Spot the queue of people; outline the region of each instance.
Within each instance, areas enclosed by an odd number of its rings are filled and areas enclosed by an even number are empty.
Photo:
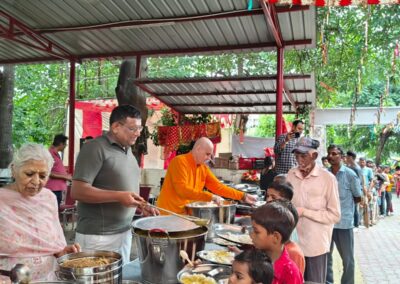
[[[65,148],[68,137],[58,134],[49,150],[38,144],[25,144],[15,154],[11,167],[14,182],[0,189],[0,216],[4,217],[0,223],[0,268],[10,270],[14,264],[22,262],[32,268],[34,280],[52,280],[55,276],[56,258],[64,254],[87,250],[108,250],[120,253],[124,264],[129,263],[132,239],[130,227],[136,208],[140,208],[144,216],[163,214],[162,208],[182,214],[186,204],[196,201],[213,201],[220,204],[225,197],[254,205],[257,197],[224,185],[218,180],[206,164],[212,157],[213,143],[206,137],[198,139],[190,152],[176,157],[170,163],[157,202],[160,212],[154,209],[139,195],[140,169],[130,149],[139,136],[142,129],[140,112],[132,106],[123,105],[115,108],[110,115],[110,132],[90,141],[90,147],[82,147],[77,159],[73,178],[61,169],[58,152]],[[372,168],[373,164],[363,158],[356,164],[356,154],[350,150],[345,154],[341,146],[331,145],[327,148],[328,155],[323,166],[317,164],[319,141],[302,135],[305,124],[301,121],[295,121],[293,131],[279,137],[276,143],[276,166],[272,157],[265,158],[265,168],[262,172],[261,187],[266,190],[266,205],[257,208],[251,216],[252,230],[250,234],[254,248],[237,252],[229,280],[229,284],[244,283],[288,284],[307,283],[334,283],[332,268],[332,252],[335,245],[342,259],[343,267],[341,283],[354,283],[354,243],[353,228],[358,225],[358,204],[361,197],[372,218],[379,205],[381,217],[392,215],[393,209],[391,202],[391,184],[399,192],[400,167],[392,176],[388,167],[376,167],[376,174]],[[65,182],[72,179],[72,197],[78,201],[78,221],[74,245],[67,246],[58,217],[57,192],[65,189]],[[45,187],[50,177],[54,179],[56,186],[50,190]]]

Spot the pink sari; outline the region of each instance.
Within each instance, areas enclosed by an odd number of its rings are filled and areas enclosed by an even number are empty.
[[[65,238],[59,221],[57,204],[55,195],[49,190],[45,188],[35,196],[25,198],[18,192],[0,187],[0,269],[10,270],[17,263],[22,263],[27,265],[31,268],[32,274],[32,280],[54,280],[55,276],[54,272],[57,267],[56,259],[53,254],[60,252],[65,248],[66,244]],[[10,281],[9,279],[0,277],[0,284],[2,280]]]

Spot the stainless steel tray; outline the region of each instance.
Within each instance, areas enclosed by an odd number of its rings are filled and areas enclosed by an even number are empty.
[[[248,228],[235,225],[221,224],[216,224],[214,228],[215,234],[219,237],[228,241],[241,245],[252,245],[251,238],[250,240]],[[237,239],[240,238],[248,238],[249,240],[248,241]]]
[[[205,275],[205,276],[213,278],[218,284],[226,284],[228,283],[228,279],[231,273],[231,266],[224,265],[210,264],[203,264],[193,267],[185,267],[177,274],[177,278],[180,284],[181,282],[182,284],[181,278],[186,275],[201,274]]]
[[[215,264],[228,265],[232,265],[235,255],[236,254],[227,250],[204,250],[203,251],[199,251],[196,255],[201,259],[207,262],[209,262]]]

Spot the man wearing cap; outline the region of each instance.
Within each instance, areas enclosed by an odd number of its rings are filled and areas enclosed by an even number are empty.
[[[274,146],[274,152],[276,156],[275,168],[276,174],[285,174],[292,168],[296,166],[296,161],[292,152],[294,147],[298,141],[304,129],[304,125],[303,121],[299,120],[293,121],[293,126],[291,132],[280,135],[277,139]]]
[[[293,185],[294,191],[294,195],[292,201],[298,211],[299,217],[299,221],[296,228],[298,233],[299,244],[304,253],[306,261],[306,267],[304,275],[304,280],[309,282],[322,283],[326,283],[327,261],[332,237],[333,227],[341,218],[338,185],[335,176],[315,163],[318,156],[319,141],[306,137],[301,137],[294,147],[293,152],[298,165],[289,171],[287,177],[287,181]]]

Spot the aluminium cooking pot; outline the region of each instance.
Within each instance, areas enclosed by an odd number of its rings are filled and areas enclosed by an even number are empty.
[[[198,226],[192,222],[183,219],[172,215],[166,216],[158,216],[142,218],[134,221],[132,230],[138,250],[138,256],[141,268],[141,277],[143,283],[152,283],[161,284],[176,283],[176,275],[185,265],[184,261],[180,256],[180,250],[185,250],[190,258],[193,262],[197,252],[203,250],[205,246],[205,240],[207,232],[207,228]]]
[[[74,281],[81,283],[102,283],[113,284],[117,283],[120,284],[122,280],[122,258],[120,254],[115,252],[109,251],[93,250],[95,251],[84,251],[76,253],[67,254],[57,259],[59,266],[59,270],[55,272],[59,280]],[[63,267],[62,264],[64,261],[69,260],[83,258],[94,258],[101,257],[110,258],[113,260],[110,264],[93,267],[77,268],[73,268]]]
[[[207,239],[209,240],[215,237],[215,235],[212,229],[213,224],[218,223],[233,224],[236,212],[236,207],[237,201],[223,200],[222,204],[218,205],[213,202],[195,202],[185,205],[188,215],[195,216],[201,218],[210,220],[208,226],[208,230]]]

